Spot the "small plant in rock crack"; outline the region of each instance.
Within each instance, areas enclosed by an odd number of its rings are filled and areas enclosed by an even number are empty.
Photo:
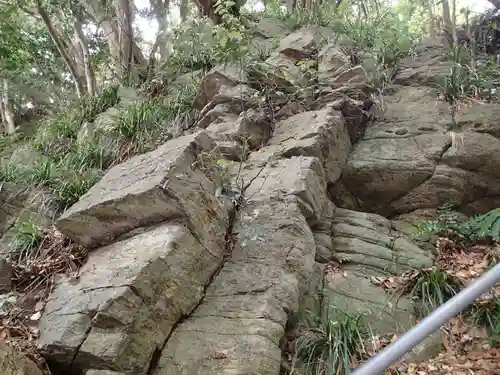
[[[309,375],[333,375],[350,373],[353,358],[357,357],[361,353],[366,353],[366,349],[364,344],[369,336],[369,327],[364,321],[362,315],[353,315],[338,311],[334,307],[329,307],[319,316],[315,314],[307,314],[304,329],[297,339],[295,353],[290,374],[297,374],[300,368],[302,373]]]
[[[193,165],[194,168],[198,168],[204,172],[212,181],[216,187],[215,195],[219,197],[223,195],[227,195],[231,188],[231,180],[229,170],[229,161],[220,157],[220,152],[218,148],[214,148],[209,152],[204,151],[199,154]]]
[[[417,238],[425,233],[438,234],[443,234],[450,230],[455,230],[460,237],[466,237],[461,228],[464,226],[463,220],[460,220],[458,214],[452,210],[452,205],[444,205],[438,209],[439,214],[437,218],[432,220],[427,220],[420,223],[414,225],[414,231],[411,236]]]
[[[452,50],[452,66],[448,75],[443,77],[441,83],[438,83],[438,88],[441,92],[445,101],[450,104],[451,110],[451,118],[453,126],[456,126],[456,116],[458,112],[460,103],[462,100],[470,94],[473,88],[473,80],[475,76],[475,72],[466,64],[463,62],[464,46],[458,45]]]
[[[40,246],[43,239],[42,232],[41,228],[30,218],[22,218],[17,221],[15,227],[16,231],[10,243],[10,246],[17,259],[23,259],[28,256],[30,252],[34,249],[36,249]]]
[[[415,278],[412,284],[409,288],[411,289],[410,294],[414,303],[418,316],[428,316],[431,312],[451,298],[460,290],[461,282],[455,279],[444,270],[431,268],[431,269],[422,269],[419,276]]]

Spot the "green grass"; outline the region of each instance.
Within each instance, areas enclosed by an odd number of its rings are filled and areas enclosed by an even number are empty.
[[[11,248],[15,251],[17,259],[23,259],[28,256],[30,252],[34,249],[36,249],[40,246],[43,239],[42,232],[41,228],[30,218],[20,218],[16,223],[15,228],[16,232],[12,239],[10,243]]]
[[[83,122],[95,120],[96,116],[118,102],[116,87],[112,87],[93,98],[85,98],[67,110],[61,112],[54,118],[46,123],[34,137],[32,144],[42,155],[30,165],[18,165],[10,163],[3,163],[0,170],[0,177],[5,181],[47,189],[53,195],[55,200],[63,209],[73,204],[95,184],[109,167],[134,155],[152,150],[160,143],[169,138],[168,128],[175,121],[184,119],[190,112],[198,88],[194,84],[185,86],[162,101],[156,100],[135,103],[120,112],[114,123],[113,134],[95,135],[77,141],[78,132]]]
[[[304,321],[305,326],[297,340],[296,345],[296,351],[293,366],[290,374],[297,374],[296,368],[300,368],[303,373],[309,375],[327,375],[348,374],[350,371],[352,358],[366,351],[364,344],[368,337],[369,329],[363,319],[362,315],[352,315],[344,313],[332,313],[336,310],[330,309],[319,317],[318,314],[309,314],[307,319]]]
[[[441,269],[435,269],[431,270],[421,270],[419,276],[411,287],[410,294],[415,305],[418,315],[422,317],[430,314],[431,312],[451,298],[460,291],[461,283]]]
[[[493,348],[494,347],[498,347],[500,344],[500,300],[491,299],[491,300],[484,301],[474,304],[472,311],[472,316],[475,323],[486,327],[490,335]]]

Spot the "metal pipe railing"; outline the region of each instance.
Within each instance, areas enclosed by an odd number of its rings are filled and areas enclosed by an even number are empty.
[[[351,375],[378,375],[388,368],[431,334],[439,329],[444,324],[456,315],[468,307],[483,294],[489,291],[500,279],[500,263],[499,263],[445,303],[395,341],[367,361],[354,371]]]

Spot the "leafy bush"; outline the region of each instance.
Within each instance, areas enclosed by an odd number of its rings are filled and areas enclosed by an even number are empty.
[[[500,208],[496,208],[484,214],[476,216],[466,221],[459,226],[458,225],[458,230],[469,237],[470,239],[475,240],[484,238],[493,240],[494,241],[498,241],[500,238]]]
[[[338,6],[334,4],[325,3],[320,6],[313,4],[313,8],[309,10],[303,7],[299,6],[292,11],[288,11],[282,4],[283,3],[277,1],[267,2],[264,14],[265,17],[274,18],[284,22],[290,29],[294,30],[311,25],[330,26],[340,19],[345,10],[346,7],[345,3]]]
[[[428,220],[416,226],[416,230],[417,234],[428,233],[440,234],[452,229],[460,236],[466,240],[474,242],[480,239],[486,239],[494,241],[498,241],[500,238],[500,208],[496,208],[484,214],[477,215],[464,221],[458,220],[456,215],[445,210],[436,220]]]

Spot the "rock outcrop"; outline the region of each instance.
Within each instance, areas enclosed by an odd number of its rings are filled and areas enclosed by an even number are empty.
[[[407,224],[390,219],[450,202],[467,214],[500,204],[500,145],[497,108],[487,105],[472,106],[459,116],[454,134],[449,134],[449,108],[439,100],[435,89],[426,86],[443,56],[429,56],[431,49],[420,49],[416,62],[407,60],[381,105],[370,97],[365,69],[351,64],[350,56],[323,38],[328,29],[313,27],[290,33],[265,62],[267,67],[251,76],[229,68],[216,67],[203,77],[196,104],[201,113],[193,128],[149,153],[137,156],[108,170],[104,178],[56,221],[59,231],[92,251],[77,278],[61,280],[52,292],[40,322],[39,349],[50,362],[70,373],[93,375],[209,375],[232,374],[279,375],[281,362],[281,343],[291,318],[301,310],[304,295],[322,291],[324,309],[367,314],[376,332],[399,332],[416,322],[410,299],[397,299],[369,281],[372,276],[434,265],[433,251],[414,244],[403,229]],[[294,102],[283,93],[286,88],[304,88],[298,61],[313,60],[311,67],[322,78],[315,91]],[[286,26],[261,23],[261,43],[275,32],[284,33]],[[273,84],[274,91],[264,96],[253,81]],[[422,64],[433,64],[433,69],[422,69]]]

